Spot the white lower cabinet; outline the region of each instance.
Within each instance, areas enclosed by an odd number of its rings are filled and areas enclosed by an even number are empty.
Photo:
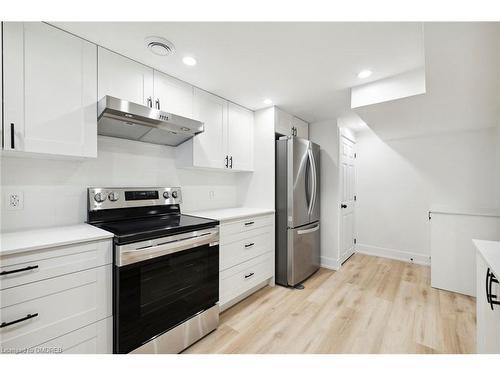
[[[264,215],[262,216],[250,217],[233,221],[221,222],[220,229],[220,305],[222,310],[226,309],[265,285],[274,283],[274,215]]]
[[[477,252],[476,259],[476,310],[477,332],[477,353],[484,354],[500,354],[500,305],[490,304],[487,299],[486,292],[491,286],[490,294],[498,296],[500,292],[499,284],[495,283],[489,283],[489,277],[487,277],[488,266],[483,257]],[[495,275],[498,280],[500,276]]]
[[[110,240],[105,240],[23,253],[1,257],[1,271],[12,272],[0,276],[0,320],[4,326],[0,328],[0,347],[3,352],[52,352],[107,353],[111,352],[112,284],[112,245]]]
[[[39,354],[50,354],[54,353],[67,354],[111,354],[113,349],[112,340],[112,317],[108,317],[95,323],[76,330],[30,349],[28,353]]]

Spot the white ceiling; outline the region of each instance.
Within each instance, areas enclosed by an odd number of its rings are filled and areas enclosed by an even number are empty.
[[[254,110],[265,107],[262,99],[271,98],[276,105],[310,122],[334,118],[350,109],[349,92],[350,87],[400,73],[424,65],[422,23],[235,23],[137,22],[101,22],[77,23],[59,22],[53,24],[98,44],[113,50]],[[174,43],[177,51],[174,56],[162,57],[151,54],[145,47],[144,38],[152,35],[164,37]],[[193,56],[199,61],[195,67],[187,67],[181,61],[184,54]],[[357,72],[368,68],[374,72],[370,79],[361,80],[357,78]]]
[[[481,129],[500,125],[500,23],[469,23],[425,23],[425,54],[426,90],[425,94],[354,109],[376,134],[383,139],[392,139],[453,131]]]

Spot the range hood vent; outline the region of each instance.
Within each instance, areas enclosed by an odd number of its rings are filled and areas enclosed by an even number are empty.
[[[98,103],[98,134],[108,136],[170,146],[177,146],[196,135],[204,131],[204,126],[202,122],[170,113],[148,107],[109,96],[105,96]]]

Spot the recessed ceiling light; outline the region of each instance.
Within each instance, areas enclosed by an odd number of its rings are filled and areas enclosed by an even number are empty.
[[[373,71],[367,70],[362,70],[362,71],[358,73],[358,78],[362,78],[360,79],[366,78],[370,76],[371,76],[372,72]]]
[[[147,48],[153,53],[160,56],[165,56],[172,55],[175,53],[175,49],[174,44],[164,38],[153,36],[145,38]]]
[[[271,99],[264,99],[264,104],[269,105],[271,105],[273,103]]]
[[[196,65],[197,63],[196,59],[190,56],[185,56],[182,61],[185,65],[192,66]]]

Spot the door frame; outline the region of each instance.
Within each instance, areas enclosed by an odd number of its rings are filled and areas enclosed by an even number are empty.
[[[343,137],[353,142],[356,147],[356,140],[355,133],[347,127],[339,127],[338,130],[338,195],[337,203],[338,221],[338,266],[339,270],[342,265],[352,254],[344,258],[341,253],[342,249],[342,235],[343,231],[342,218],[342,210],[340,207],[342,201],[343,175],[341,166],[342,150],[343,144],[342,139]],[[355,239],[356,237],[356,225],[355,227],[356,219],[356,201],[355,201],[352,208],[353,216],[353,233]],[[356,195],[356,180],[357,168],[355,168],[354,173],[354,195]],[[357,244],[355,242],[353,254],[356,253]]]

